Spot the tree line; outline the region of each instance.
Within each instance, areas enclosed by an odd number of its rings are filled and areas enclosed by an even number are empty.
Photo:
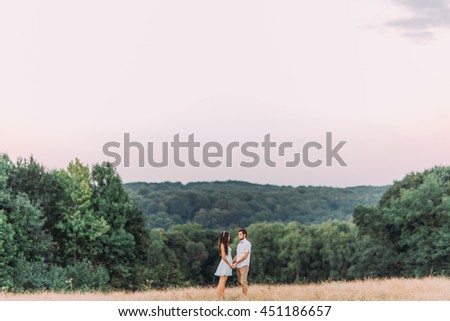
[[[250,225],[259,222],[272,222],[276,221],[286,223],[296,221],[305,224],[315,224],[330,220],[349,220],[352,216],[353,208],[358,205],[375,206],[388,187],[362,186],[343,188],[304,186],[295,187],[287,186],[262,185],[236,181],[227,181],[225,182],[197,182],[185,184],[177,183],[130,183],[125,186],[134,202],[144,213],[148,219],[150,227],[169,229],[174,225],[188,223],[196,223],[206,228],[220,230]]]
[[[76,160],[62,170],[48,170],[32,158],[13,163],[4,154],[0,159],[0,286],[2,290],[15,292],[45,290],[65,291],[72,290],[144,290],[154,288],[215,284],[214,272],[219,260],[217,239],[221,230],[206,227],[193,220],[164,227],[155,227],[138,202],[134,203],[114,168],[106,163],[89,167]],[[376,205],[356,205],[349,220],[333,220],[312,224],[295,221],[252,221],[247,225],[248,238],[253,244],[249,282],[280,283],[313,282],[324,280],[345,280],[370,277],[450,275],[450,167],[436,167],[420,173],[411,173],[385,190]],[[221,189],[226,203],[231,203],[233,194],[240,205],[247,201],[257,214],[261,207],[254,207],[255,197],[265,206],[277,198],[268,190],[283,191],[283,187],[247,186],[247,191],[229,186],[247,185],[243,182],[225,182]],[[186,186],[166,183],[159,187],[160,205]],[[227,227],[233,237],[231,246],[235,254],[238,227],[230,223]],[[206,183],[200,183],[199,195],[212,187]],[[200,204],[188,203],[191,208],[202,208]],[[169,205],[174,212],[179,200]],[[196,191],[182,190],[192,196]],[[293,188],[286,193],[297,193]],[[207,197],[202,204],[208,206]],[[143,193],[139,187],[136,193]],[[148,188],[158,188],[149,184]],[[257,193],[250,198],[252,191]]]

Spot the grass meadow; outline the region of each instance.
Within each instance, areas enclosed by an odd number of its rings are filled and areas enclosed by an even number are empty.
[[[225,288],[225,300],[234,301],[244,300],[265,301],[431,301],[450,300],[450,278],[442,277],[428,277],[419,279],[402,279],[398,278],[386,279],[376,279],[340,282],[334,281],[317,284],[293,285],[282,285],[250,284],[248,298],[242,297],[241,288],[237,286]],[[76,292],[62,293],[48,292],[17,294],[11,293],[0,293],[0,300],[51,301],[211,301],[216,300],[216,287],[192,287],[161,290],[151,290],[143,292]]]

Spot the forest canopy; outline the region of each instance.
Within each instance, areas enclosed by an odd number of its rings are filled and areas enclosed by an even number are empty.
[[[239,181],[226,181],[224,182],[198,182],[185,184],[177,183],[136,183],[124,184],[135,204],[142,210],[148,219],[150,227],[168,229],[177,224],[196,223],[206,228],[215,229],[226,229],[249,225],[260,222],[281,222],[285,223],[296,221],[305,224],[314,224],[324,222],[328,220],[348,220],[352,217],[353,208],[358,205],[375,206],[388,187],[361,186],[344,188],[304,186],[295,187],[253,184]]]

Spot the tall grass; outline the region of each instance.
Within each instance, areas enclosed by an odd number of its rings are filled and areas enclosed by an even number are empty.
[[[394,301],[398,300],[413,301],[450,300],[450,278],[440,277],[428,277],[421,279],[374,279],[361,281],[339,282],[326,282],[319,284],[297,285],[260,285],[250,284],[248,297],[243,299],[240,287],[227,287],[225,291],[225,299],[230,301],[241,300],[272,301],[381,301]],[[62,293],[48,292],[23,294],[1,293],[0,300],[38,300],[117,301],[208,301],[216,299],[216,289],[212,287],[192,287],[186,288],[163,290],[154,290],[130,293],[125,292],[95,293]]]

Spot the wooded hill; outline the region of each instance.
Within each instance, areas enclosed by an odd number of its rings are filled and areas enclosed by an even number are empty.
[[[356,205],[375,206],[389,186],[362,186],[343,188],[304,186],[297,187],[254,184],[240,181],[225,181],[223,182],[198,182],[185,184],[177,183],[145,183],[141,182],[124,184],[136,206],[142,210],[148,219],[150,227],[156,227],[168,229],[177,224],[196,223],[206,228],[215,229],[228,229],[238,227],[246,227],[254,223],[263,222],[290,222],[295,221],[304,224],[314,224],[324,222],[328,220],[349,220]]]

